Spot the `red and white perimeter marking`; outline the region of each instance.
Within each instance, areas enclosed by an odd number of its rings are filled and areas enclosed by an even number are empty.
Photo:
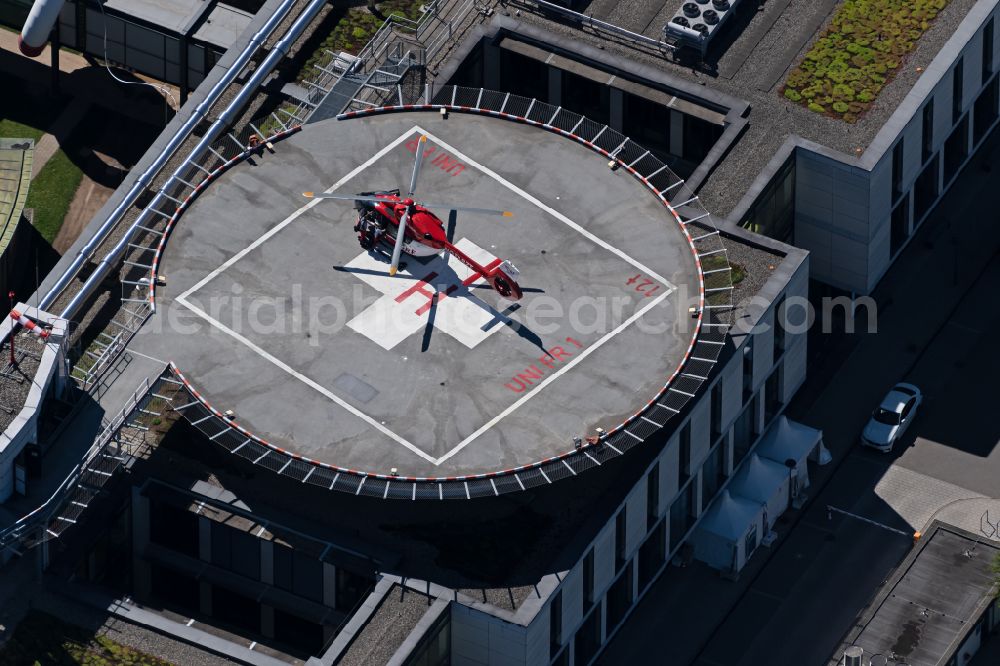
[[[498,174],[419,126],[415,125],[334,183],[325,193],[332,193],[413,136],[423,134],[443,149],[568,227],[662,284],[665,289],[618,326],[601,337],[523,394],[515,401],[451,448],[448,452],[438,457],[433,456],[318,382],[217,320],[188,298],[319,203],[322,199],[313,199],[289,215],[176,298],[175,302],[193,312],[214,327],[242,344],[261,358],[313,389],[414,454],[438,466],[458,453],[580,363],[667,298],[677,288],[665,278],[621,250],[607,242]],[[490,311],[464,297],[469,306],[478,308],[492,320]],[[379,262],[377,268],[379,273],[385,272],[385,263]],[[426,326],[426,314],[418,318],[420,325]],[[449,333],[463,335],[455,325]],[[444,298],[437,305],[444,305],[445,301],[458,299]],[[489,266],[492,255],[487,255],[485,263]],[[483,255],[471,254],[478,260]]]

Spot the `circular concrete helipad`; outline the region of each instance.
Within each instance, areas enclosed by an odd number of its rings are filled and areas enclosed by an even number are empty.
[[[487,473],[533,463],[574,449],[573,439],[616,427],[657,396],[687,354],[698,323],[687,312],[698,297],[699,273],[687,234],[651,190],[623,169],[611,171],[605,158],[574,141],[531,126],[476,115],[408,112],[315,123],[221,177],[183,214],[166,247],[160,270],[170,281],[157,295],[156,333],[140,335],[135,348],[172,361],[217,410],[233,410],[240,426],[276,446],[317,461],[364,472],[438,478]],[[306,200],[303,190],[350,193],[408,187],[416,140],[423,132],[428,138],[416,200],[513,211],[511,218],[448,212],[447,205],[430,208],[453,230],[453,243],[483,264],[507,259],[519,268],[524,297],[519,303],[506,302],[453,257],[411,258],[397,276],[389,278],[386,258],[362,250],[352,229],[357,215],[349,202]]]

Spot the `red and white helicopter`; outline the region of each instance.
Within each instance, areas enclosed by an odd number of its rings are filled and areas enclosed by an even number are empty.
[[[512,216],[509,211],[454,206],[446,204],[417,203],[413,200],[427,136],[422,135],[418,142],[409,191],[406,197],[400,197],[400,190],[343,195],[303,192],[304,196],[308,198],[354,201],[359,215],[355,226],[362,249],[370,250],[382,243],[392,247],[389,275],[394,276],[398,269],[402,252],[416,257],[431,256],[447,251],[489,283],[500,296],[510,300],[520,300],[522,291],[516,280],[520,273],[513,264],[506,260],[490,270],[482,266],[451,243],[441,220],[430,211],[431,207],[489,215]]]

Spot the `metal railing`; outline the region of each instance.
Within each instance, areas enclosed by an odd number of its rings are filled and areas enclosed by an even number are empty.
[[[553,14],[573,23],[589,27],[595,30],[620,37],[634,43],[652,47],[661,51],[673,51],[678,47],[661,39],[655,39],[628,30],[615,25],[572,10],[546,0],[509,0],[514,3],[529,8],[535,8],[544,13]]]
[[[209,91],[203,101],[195,107],[190,116],[145,171],[138,178],[119,204],[108,216],[106,220],[79,252],[71,264],[39,301],[39,309],[45,309],[51,306],[68,285],[72,282],[129,209],[138,199],[197,126],[207,115],[226,89],[234,82],[259,48],[281,23],[294,6],[297,0],[284,0],[274,13],[250,40],[231,66]],[[62,316],[67,319],[75,310],[75,305],[73,310],[67,308]]]
[[[176,378],[186,389],[185,403],[174,408],[211,441],[242,458],[293,480],[357,495],[398,499],[464,499],[510,493],[548,484],[598,466],[642,444],[661,430],[695,396],[714,368],[724,346],[732,316],[732,291],[731,271],[722,237],[693,190],[658,157],[613,129],[576,113],[529,98],[476,88],[447,87],[439,90],[430,104],[405,106],[406,111],[434,111],[445,108],[453,112],[481,114],[536,126],[586,145],[637,178],[669,210],[669,218],[681,228],[693,255],[699,278],[699,304],[692,314],[697,320],[696,330],[681,364],[660,390],[644,407],[591,444],[514,468],[464,476],[432,477],[401,476],[354,470],[293,454],[245,429],[210,404],[173,365]],[[396,105],[378,108],[365,107],[342,114],[341,119],[405,110]]]
[[[120,410],[110,420],[102,419],[102,427],[93,443],[67,476],[43,503],[0,532],[0,550],[16,549],[17,543],[26,541],[29,547],[53,537],[57,537],[69,526],[76,523],[78,518],[107,482],[135,451],[124,450],[118,436],[123,427],[135,427],[129,421],[138,413],[161,415],[146,408],[151,400],[162,397],[153,389],[159,382],[151,382],[147,376],[129,396]]]
[[[133,236],[150,220],[152,214],[170,217],[157,208],[183,198],[184,191],[190,193],[194,189],[186,178],[190,178],[192,173],[201,168],[196,163],[216,140],[227,130],[261,84],[284,57],[288,50],[316,14],[325,5],[325,0],[312,0],[308,6],[299,14],[287,32],[274,46],[233,99],[221,113],[181,165],[177,167],[165,183],[156,193],[149,205],[145,207],[119,242],[110,250],[74,297],[64,308],[61,317],[69,319],[103,280],[109,271],[121,261]],[[172,196],[167,192],[172,192],[180,196]]]
[[[372,78],[389,63],[404,64],[403,71],[394,72],[397,82],[409,67],[422,67],[433,60],[458,33],[458,29],[474,9],[482,13],[489,11],[479,6],[478,0],[435,1],[427,5],[424,13],[417,21],[393,15],[389,16],[375,34],[352,61],[341,60],[341,55],[327,50],[327,58],[314,66],[318,73],[314,77],[302,81],[309,91],[307,100],[300,100],[293,109],[280,109],[292,122],[304,124],[338,85],[353,77],[358,89],[375,93],[364,97],[354,94],[335,112],[339,112],[354,105],[375,107],[397,100],[400,104],[414,102],[419,95],[404,95],[402,88],[398,86],[387,92],[385,86],[372,85]],[[458,9],[450,11],[456,4]]]
[[[162,210],[195,194],[201,181],[210,173],[200,162],[220,158],[220,153],[213,144],[221,135],[229,136],[223,142],[233,140],[230,125],[323,6],[326,0],[311,0],[280,39],[275,44],[183,162],[156,192],[153,198],[62,310],[60,318],[71,319],[112,269],[121,266],[142,267],[142,263],[128,260],[133,252],[147,252],[150,247],[134,242],[150,234],[162,239],[166,223],[177,210],[169,214]],[[126,216],[127,211],[152,184],[164,167],[240,75],[258,50],[263,47],[296,4],[298,0],[285,0],[252,37],[233,63],[129,190],[54,284],[39,300],[39,309],[48,308],[58,299]],[[75,522],[75,518],[54,514],[67,505],[83,511],[96,492],[84,489],[80,480],[109,477],[122,462],[106,454],[106,448],[139,401],[149,399],[148,390],[139,395],[138,389],[112,420],[106,424],[81,460],[46,501],[0,533],[0,550],[4,550],[25,539],[39,525],[46,526],[39,539],[58,535],[62,528]],[[155,309],[153,298],[131,299],[123,293],[123,307],[109,323],[122,329],[112,333],[102,332],[84,355],[94,360],[71,374],[85,389],[90,389],[127,347],[128,342]],[[268,120],[286,131],[289,127],[275,116]],[[264,138],[259,128],[250,123],[250,131]],[[142,288],[141,282],[133,281],[133,290]],[[76,501],[69,498],[72,493],[81,493]],[[56,527],[49,524],[58,519]]]
[[[161,210],[152,227],[143,226],[129,244],[132,251],[125,261],[126,268],[121,278],[121,308],[107,325],[114,330],[101,332],[79,359],[71,373],[83,390],[90,390],[114,363],[140,328],[156,310],[155,293],[159,261],[168,236],[175,222],[203,189],[228,169],[251,156],[258,148],[251,144],[254,139],[260,147],[298,131],[299,127],[287,127],[274,113],[249,123],[240,132],[227,132],[223,139],[209,147],[195,163],[199,165],[198,177],[192,178],[193,191],[182,199],[169,198],[176,205],[170,213]],[[275,133],[267,134],[260,127],[280,127]]]

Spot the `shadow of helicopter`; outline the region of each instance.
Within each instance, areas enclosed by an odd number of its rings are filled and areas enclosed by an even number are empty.
[[[520,303],[512,303],[501,312],[476,295],[473,290],[482,289],[493,290],[489,284],[477,283],[466,285],[446,260],[437,270],[438,274],[432,285],[437,293],[445,293],[437,285],[446,284],[456,288],[446,295],[450,298],[463,297],[473,302],[492,316],[492,320],[483,327],[484,331],[499,324],[508,326],[523,339],[529,342],[548,355],[541,337],[524,324],[511,318],[511,314],[520,308]],[[438,303],[441,297],[431,299],[421,345],[421,352],[428,351],[434,327]],[[339,272],[385,276],[389,273],[370,269],[334,265],[333,269]],[[450,211],[447,232],[449,242],[453,241],[457,215],[455,211]],[[378,258],[386,258],[390,254],[377,247],[369,250],[369,255]],[[434,257],[420,258],[411,256],[411,260],[421,264],[429,263]],[[545,293],[542,288],[521,288],[524,293]],[[412,275],[397,274],[396,278],[419,280]],[[448,254],[446,249],[441,255]],[[401,268],[407,267],[402,263]]]

